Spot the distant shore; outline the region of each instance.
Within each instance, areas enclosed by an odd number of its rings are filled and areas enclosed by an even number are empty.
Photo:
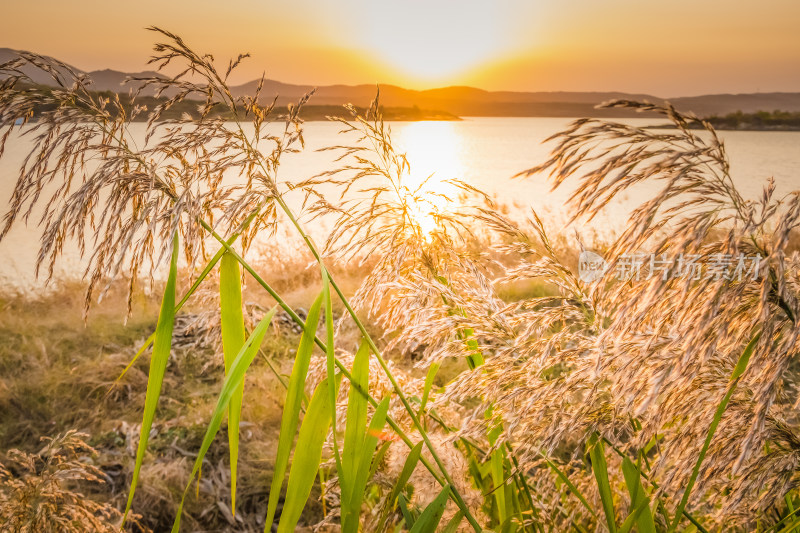
[[[416,106],[408,107],[385,107],[381,106],[381,112],[384,120],[389,121],[459,121],[463,118],[445,111],[428,109],[422,109]],[[349,118],[347,113],[343,107],[339,105],[305,105],[300,112],[300,118],[306,121],[319,121],[326,120],[330,117],[340,117]],[[360,115],[364,113],[365,109],[360,107],[356,107]]]
[[[800,126],[788,125],[774,126],[770,126],[751,124],[744,124],[736,126],[729,126],[723,124],[719,125],[711,123],[715,130],[724,131],[782,131],[787,132],[800,131]],[[644,127],[646,129],[678,129],[673,123],[665,123],[663,124],[656,124]],[[689,125],[689,129],[696,130],[704,129],[700,125],[696,124]]]
[[[716,129],[724,131],[800,131],[800,113],[796,112],[772,111],[773,112],[760,111],[755,113],[747,113],[737,112],[722,116],[711,116],[704,119]],[[671,123],[651,125],[648,129],[674,129],[675,125]],[[694,123],[689,125],[690,129],[703,129],[700,124]]]
[[[165,97],[139,96],[135,102],[129,94],[117,93],[110,91],[91,91],[95,98],[118,99],[129,120],[136,122],[145,122],[149,120],[149,110],[154,110],[168,101]],[[422,108],[416,105],[409,106],[380,106],[381,115],[385,121],[458,121],[462,120],[458,115],[440,109]],[[299,116],[303,121],[323,121],[333,117],[350,118],[348,110],[342,105],[334,104],[307,104],[300,109]],[[178,120],[185,117],[200,118],[200,111],[204,105],[203,101],[188,98],[172,103],[167,109],[162,110],[159,120]],[[208,113],[207,118],[220,118],[233,121],[233,115],[223,106],[214,106]],[[271,114],[272,120],[283,119],[287,116],[287,108],[276,104]],[[41,114],[53,110],[46,106],[34,106],[30,120],[35,123]],[[23,84],[22,87],[49,92],[53,88],[43,85],[34,86]],[[356,106],[356,111],[362,116],[366,111],[366,107]],[[132,113],[135,106],[139,106],[143,109],[138,113]]]

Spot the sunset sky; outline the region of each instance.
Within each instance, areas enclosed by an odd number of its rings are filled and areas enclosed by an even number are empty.
[[[233,81],[247,82],[265,70],[269,78],[291,83],[316,84],[390,83],[420,89],[449,85],[471,85],[491,90],[554,90],[643,92],[665,97],[723,92],[800,91],[800,4],[797,0],[735,1],[672,0],[668,2],[634,0],[480,1],[406,0],[392,3],[361,0],[296,0],[289,2],[238,0],[184,2],[141,0],[134,2],[71,2],[49,1],[4,3],[0,47],[24,49],[55,56],[85,71],[106,68],[129,71],[144,70],[154,35],[143,29],[154,24],[182,35],[192,46],[225,60],[243,50],[252,54]]]

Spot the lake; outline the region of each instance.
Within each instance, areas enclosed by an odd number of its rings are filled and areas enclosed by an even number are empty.
[[[495,197],[498,202],[506,204],[516,211],[534,208],[547,220],[553,233],[563,231],[567,214],[563,206],[569,194],[568,188],[551,193],[546,177],[511,179],[516,173],[539,164],[547,158],[552,145],[543,145],[542,141],[567,126],[573,118],[489,118],[481,117],[455,122],[399,122],[390,124],[396,148],[401,152],[406,152],[414,174],[421,177],[434,173],[440,178],[457,177]],[[719,133],[724,140],[731,163],[732,177],[745,198],[759,197],[764,183],[770,176],[775,179],[777,191],[781,195],[800,188],[800,132],[724,131]],[[310,122],[305,125],[306,150],[302,153],[287,155],[283,160],[278,180],[298,181],[332,168],[334,156],[332,152],[317,152],[318,148],[345,143],[349,140],[338,134],[339,124],[325,122]],[[41,284],[32,277],[41,231],[34,225],[17,225],[0,244],[0,284],[31,289]],[[591,223],[591,230],[603,234],[620,228],[625,222],[630,209],[655,191],[654,186],[646,184],[632,190]],[[26,139],[11,138],[0,162],[0,203],[4,214],[21,163],[31,145]],[[58,275],[74,277],[82,272],[76,249],[67,249],[58,270]],[[651,119],[629,119],[626,124],[648,125],[658,121]],[[144,124],[132,124],[133,136],[143,136]],[[299,209],[300,201],[298,192],[288,198],[290,204]],[[325,235],[316,235],[321,241]]]

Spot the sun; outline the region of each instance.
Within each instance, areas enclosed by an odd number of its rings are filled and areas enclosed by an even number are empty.
[[[412,0],[407,2],[388,3],[372,2],[366,9],[367,24],[360,32],[363,36],[365,48],[384,62],[402,73],[409,81],[428,82],[444,81],[478,67],[496,58],[506,46],[506,37],[500,30],[497,11],[489,1],[465,6],[455,2],[423,2]]]

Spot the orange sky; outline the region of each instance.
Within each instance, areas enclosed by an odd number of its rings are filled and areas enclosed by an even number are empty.
[[[642,0],[477,1],[407,0],[400,2],[341,0],[276,2],[236,0],[182,2],[142,0],[134,2],[85,1],[47,1],[5,3],[1,9],[4,21],[0,47],[21,48],[52,55],[85,70],[108,68],[130,71],[143,70],[153,36],[142,28],[155,24],[180,34],[193,46],[224,60],[242,50],[252,53],[235,80],[244,82],[266,71],[269,78],[291,83],[325,84],[392,83],[412,88],[467,84],[493,90],[616,90],[648,93],[665,97],[719,92],[800,91],[800,1]]]

